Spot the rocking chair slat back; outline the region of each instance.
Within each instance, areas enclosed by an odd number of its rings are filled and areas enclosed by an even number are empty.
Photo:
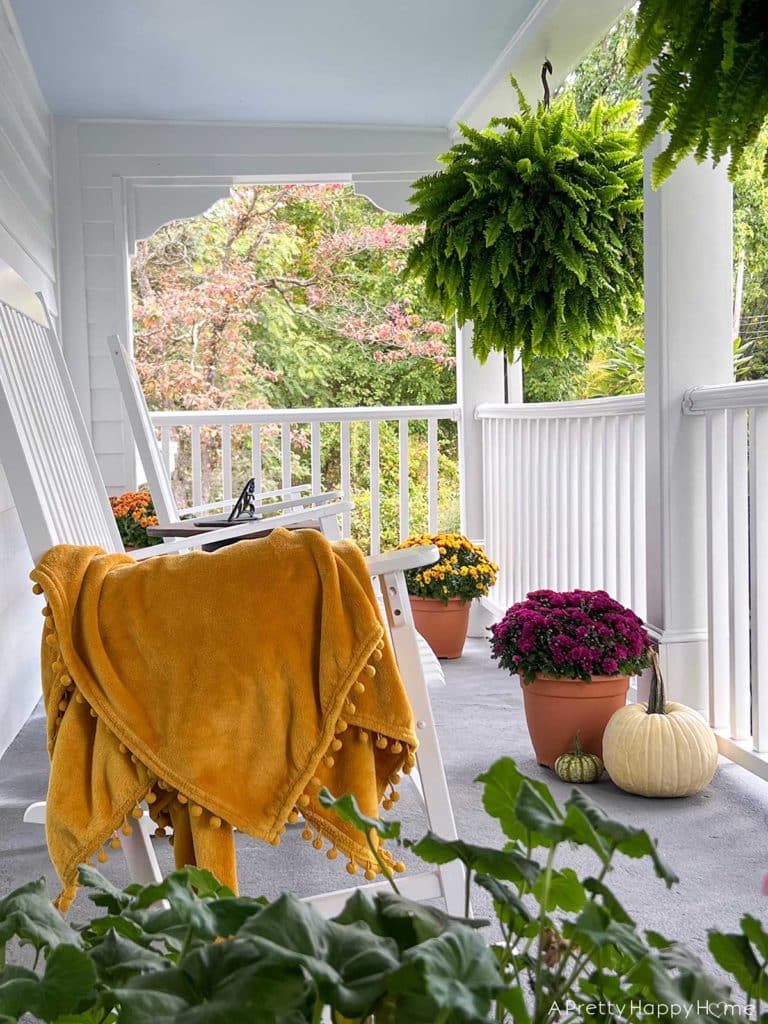
[[[109,335],[108,343],[121,390],[126,397],[125,406],[158,519],[162,523],[168,524],[178,522],[180,518],[171,488],[168,472],[162,461],[162,454],[155,437],[145,396],[132,359],[117,335]]]
[[[50,322],[46,326],[0,300],[0,456],[19,514],[33,560],[58,543],[96,544],[111,552],[124,550],[78,402],[67,371],[62,352]]]

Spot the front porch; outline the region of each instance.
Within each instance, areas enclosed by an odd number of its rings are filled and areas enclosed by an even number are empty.
[[[768,788],[744,769],[723,759],[711,787],[685,801],[651,800],[629,796],[605,780],[589,791],[610,815],[645,829],[659,839],[659,852],[681,879],[669,893],[644,865],[622,859],[610,878],[610,885],[627,910],[647,928],[670,932],[705,956],[707,928],[733,929],[743,914],[754,912],[765,872],[764,830],[768,827]],[[459,834],[477,843],[498,846],[503,838],[496,824],[483,813],[480,786],[473,780],[499,757],[514,757],[523,772],[552,786],[557,799],[564,800],[572,789],[535,763],[526,730],[519,685],[490,661],[485,640],[469,640],[462,660],[444,663],[446,686],[431,692]],[[39,750],[44,749],[44,719],[37,710],[0,762],[0,891],[8,892],[29,878],[44,875],[56,889],[42,831],[21,823],[23,807],[45,795],[48,774]],[[238,838],[238,859],[242,892],[273,898],[286,889],[301,896],[330,890],[338,886],[338,869],[299,838],[300,828],[292,828],[277,850],[241,834]],[[427,828],[414,787],[404,784],[396,816],[403,821],[403,835],[418,839]],[[476,887],[472,906],[477,916],[493,918],[492,902],[486,892]],[[110,879],[121,886],[129,881],[123,860],[115,856],[109,864]],[[577,871],[594,870],[593,856],[574,850],[568,863]],[[154,842],[163,872],[172,868],[172,852],[165,840]],[[84,896],[72,908],[73,920],[85,919],[90,909]],[[406,852],[403,858],[412,866],[415,858]]]
[[[178,505],[221,507],[251,475],[257,491],[309,485],[313,492],[337,491],[354,503],[339,516],[339,531],[375,556],[415,533],[454,530],[483,545],[502,571],[490,595],[475,603],[465,656],[443,664],[446,684],[430,688],[458,836],[500,853],[506,838],[482,807],[477,776],[499,758],[514,758],[522,772],[549,785],[561,806],[572,791],[533,759],[519,683],[491,662],[486,628],[532,589],[604,589],[641,616],[659,646],[669,697],[689,705],[715,729],[720,756],[713,783],[692,798],[662,801],[629,796],[606,778],[587,790],[599,808],[659,839],[659,853],[681,879],[669,893],[647,864],[620,857],[606,882],[643,930],[656,929],[693,947],[711,965],[705,929],[735,930],[765,892],[765,832],[768,820],[768,381],[733,383],[732,194],[725,169],[686,159],[659,190],[650,189],[650,168],[658,142],[644,156],[645,393],[572,402],[524,403],[521,366],[494,351],[483,365],[474,357],[472,323],[456,330],[456,393],[438,404],[305,408],[218,408],[198,402],[153,412],[151,420]],[[129,76],[122,52],[97,23],[95,44],[76,50],[84,62],[114,54],[114,76],[87,66],[84,80],[62,72],[50,38],[30,0],[0,0],[0,155],[0,297],[13,312],[18,286],[38,294],[62,344],[47,347],[69,371],[83,416],[87,476],[100,498],[132,489],[146,480],[106,341],[118,335],[133,352],[131,261],[137,245],[173,220],[197,218],[238,185],[343,183],[384,211],[404,212],[414,179],[435,170],[437,156],[454,142],[458,120],[481,126],[510,107],[506,79],[512,69],[534,97],[544,55],[556,65],[553,88],[628,5],[621,0],[491,3],[476,39],[465,4],[443,19],[442,52],[434,40],[440,4],[419,4],[419,47],[398,49],[403,29],[396,18],[364,12],[353,28],[362,53],[348,84],[315,38],[304,38],[307,60],[283,70],[289,31],[277,10],[271,69],[288,99],[239,84],[235,121],[218,89],[229,80],[223,65],[207,94],[194,73],[169,83],[162,59],[132,98],[113,86]],[[39,874],[57,889],[42,830],[23,824],[24,809],[47,795],[46,729],[39,700],[40,600],[28,593],[32,546],[20,515],[25,480],[12,492],[0,467],[0,896]],[[364,880],[345,876],[291,825],[279,850],[237,833],[240,887],[247,896],[322,893]],[[450,825],[450,810],[403,578],[378,569],[390,627],[406,626],[401,667],[418,667],[420,711],[412,716]],[[170,872],[173,852],[127,820],[160,799],[215,831],[235,821],[157,768],[121,829]],[[545,893],[534,975],[539,979],[549,912],[594,910],[615,925],[623,911],[589,877],[575,900],[546,907],[554,859],[522,880],[523,900]],[[402,798],[381,801],[409,839],[423,835],[428,823],[414,787],[399,773],[413,768],[415,741],[392,739],[391,751],[405,756],[386,779],[403,783]],[[74,704],[85,702],[67,662],[52,662],[63,692],[52,701],[51,739]],[[36,484],[57,460],[60,438],[35,405],[30,432],[45,450]],[[317,763],[333,769],[348,724],[335,709]],[[5,389],[21,407],[51,368],[36,376],[32,357]],[[620,844],[582,812],[606,866]],[[21,443],[1,448],[9,475],[36,457]],[[557,865],[599,875],[586,846]],[[474,913],[495,919],[493,903],[481,880],[473,891]],[[463,896],[462,884],[444,885],[440,859],[428,895]],[[68,513],[76,517],[79,463],[62,488]],[[283,821],[309,820],[310,795],[302,790]],[[148,767],[113,728],[108,740],[141,771]],[[387,737],[365,721],[354,735],[387,751]],[[529,869],[540,817],[516,851]],[[119,886],[129,881],[125,860],[111,856],[107,871]],[[160,11],[155,29],[172,50],[176,36]],[[561,964],[580,961],[584,946],[578,931]],[[189,21],[205,54],[204,9]],[[315,803],[324,802],[317,765],[309,772]],[[71,5],[84,39],[87,4]],[[72,915],[83,922],[92,908],[81,898]],[[236,65],[264,72],[248,51]],[[82,718],[106,724],[88,700]],[[70,541],[58,523],[47,545]],[[644,699],[648,680],[640,677],[631,699]],[[564,827],[556,843],[583,842]],[[104,80],[104,103],[92,88],[98,72]],[[318,61],[326,77],[300,76]],[[381,54],[368,40],[385,28]],[[354,669],[376,677],[373,660]],[[530,973],[515,996],[524,1005]],[[519,882],[510,865],[497,878]],[[110,850],[122,843],[111,823]],[[59,19],[66,5],[46,4]],[[356,714],[348,690],[345,715]],[[59,644],[53,623],[46,641]]]

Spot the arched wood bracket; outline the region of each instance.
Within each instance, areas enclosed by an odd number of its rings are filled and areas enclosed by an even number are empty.
[[[204,179],[126,179],[125,199],[127,208],[126,213],[127,239],[130,252],[135,252],[136,241],[148,238],[163,225],[175,220],[194,218],[206,212],[219,200],[227,196],[234,182],[234,178]]]
[[[399,214],[409,212],[412,187],[414,181],[423,174],[434,172],[435,168],[433,165],[413,174],[398,172],[388,173],[352,174],[352,182],[356,194],[366,197],[380,210]]]

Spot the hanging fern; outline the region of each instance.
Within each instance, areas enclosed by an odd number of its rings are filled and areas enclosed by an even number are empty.
[[[423,276],[426,292],[449,316],[456,312],[460,324],[474,320],[474,352],[483,362],[492,350],[505,351],[511,358],[521,352],[526,363],[535,354],[590,353],[595,342],[640,308],[642,292],[642,162],[638,154],[634,131],[623,126],[632,103],[608,108],[598,101],[587,120],[578,116],[572,96],[563,95],[547,111],[542,104],[532,111],[513,79],[521,111],[514,117],[493,119],[484,132],[461,126],[462,140],[441,158],[446,170],[420,178],[413,187],[413,211],[403,218],[406,223],[425,223],[425,234],[409,253],[407,272]]]
[[[641,0],[637,17],[637,38],[629,57],[630,71],[635,73],[653,62],[655,66],[649,77],[650,92],[648,113],[640,128],[640,142],[646,146],[661,129],[669,132],[669,142],[653,163],[653,185],[658,186],[686,155],[693,153],[699,162],[709,156],[717,162],[731,149],[730,177],[734,177],[745,149],[755,141],[768,115],[768,2],[760,0]],[[768,178],[768,157],[764,169]]]

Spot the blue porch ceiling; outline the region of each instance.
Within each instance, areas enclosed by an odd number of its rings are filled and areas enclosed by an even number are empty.
[[[436,125],[446,125],[530,13],[536,0],[358,0],[293,0],[289,3],[237,0],[11,0],[48,106],[57,115],[115,118]]]

